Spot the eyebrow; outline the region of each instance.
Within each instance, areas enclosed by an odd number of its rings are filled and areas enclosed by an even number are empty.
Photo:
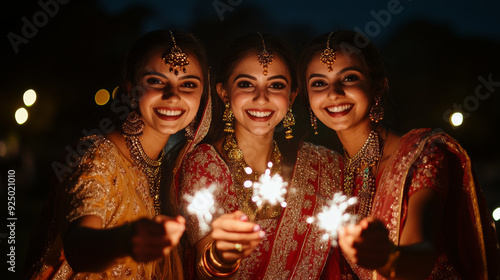
[[[360,74],[364,74],[361,68],[353,66],[352,67],[348,67],[344,68],[338,72],[338,74],[342,74],[348,71],[356,71],[362,73]],[[324,78],[327,76],[323,74],[314,73],[310,75],[308,79],[309,80],[316,77],[323,78]]]
[[[238,74],[234,79],[233,84],[237,79],[242,78],[248,78],[248,79],[256,81],[257,79],[253,76],[246,74]],[[269,80],[282,79],[289,83],[287,78],[283,75],[274,75],[276,76],[272,76],[267,79],[269,82]]]
[[[193,75],[185,75],[187,76],[183,76],[179,77],[179,80],[194,79],[196,79],[200,81],[201,83],[201,78],[199,76]],[[144,76],[152,75],[156,75],[164,78],[167,79],[167,77],[163,74],[155,71],[145,72]]]

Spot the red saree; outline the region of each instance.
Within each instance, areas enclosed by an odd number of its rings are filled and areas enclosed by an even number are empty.
[[[272,219],[264,219],[256,221],[267,234],[264,239],[247,258],[243,259],[235,279],[319,279],[328,256],[331,244],[320,239],[324,234],[314,226],[306,222],[307,218],[315,215],[320,211],[327,200],[332,197],[334,192],[339,190],[338,186],[340,170],[338,166],[339,155],[325,148],[305,143],[299,151],[291,182],[288,188],[286,201],[288,205],[279,217]],[[228,166],[212,146],[205,144],[199,146],[187,156],[176,179],[176,185],[179,194],[177,202],[181,212],[187,219],[187,231],[189,242],[192,246],[208,233],[200,230],[196,216],[187,214],[187,202],[182,198],[185,194],[194,195],[198,190],[206,188],[214,182],[217,186],[214,196],[219,213],[215,214],[214,219],[225,213],[229,213],[238,209],[236,190]],[[190,275],[186,275],[186,279],[195,279],[195,253],[187,248],[185,267]]]
[[[428,279],[498,279],[498,243],[493,223],[480,189],[474,177],[470,159],[464,149],[451,137],[443,133],[435,133],[428,129],[415,129],[403,136],[385,168],[379,176],[371,216],[383,221],[389,230],[389,237],[398,246],[400,235],[404,226],[408,208],[408,201],[412,194],[423,188],[432,188],[441,196],[445,205],[443,222],[437,243],[438,255],[434,269]],[[372,271],[353,266],[354,270],[360,279],[383,279],[382,276]]]

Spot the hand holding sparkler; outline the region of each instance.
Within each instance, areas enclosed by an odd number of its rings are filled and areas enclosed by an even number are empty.
[[[348,225],[339,229],[339,244],[346,257],[354,263],[370,269],[375,269],[384,265],[387,261],[389,255],[394,247],[394,244],[388,239],[388,231],[384,224],[380,221],[372,218],[366,218],[354,225]]]

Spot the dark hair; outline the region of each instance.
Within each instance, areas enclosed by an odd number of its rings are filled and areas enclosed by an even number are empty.
[[[263,48],[262,38],[264,40],[267,51],[273,54],[274,58],[278,57],[282,60],[286,67],[291,78],[291,92],[297,90],[298,84],[296,69],[296,62],[294,53],[287,43],[282,39],[276,35],[265,33],[261,36],[257,33],[251,33],[239,37],[233,42],[224,54],[220,64],[213,84],[215,93],[215,86],[219,83],[226,84],[234,70],[241,61],[250,54],[261,52]],[[224,134],[223,129],[222,115],[224,111],[224,103],[220,97],[213,98],[213,110],[212,123],[209,131],[203,142],[214,143],[221,139]],[[257,54],[255,59],[257,60]]]
[[[362,35],[353,31],[343,30],[332,33],[329,42],[330,46],[334,51],[341,52],[345,55],[350,55],[354,54],[359,56],[368,69],[370,77],[375,87],[375,93],[384,97],[388,89],[387,75],[380,53],[371,41]],[[322,52],[326,47],[329,33],[320,36],[310,42],[304,49],[301,54],[299,61],[299,80],[300,88],[299,93],[304,104],[309,108],[309,103],[307,91],[307,81],[306,73],[308,65],[315,55]]]
[[[123,79],[119,87],[116,98],[120,98],[123,100],[130,100],[132,91],[138,91],[141,95],[141,89],[138,85],[138,74],[150,59],[154,55],[162,56],[165,52],[169,52],[173,45],[173,41],[169,31],[165,30],[155,30],[147,33],[140,38],[133,46],[128,55],[125,65]],[[203,73],[203,92],[199,108],[196,119],[200,121],[203,110],[208,98],[210,86],[209,75],[209,69],[207,55],[203,44],[193,35],[185,32],[176,31],[172,32],[178,47],[190,57],[196,57]],[[127,85],[131,85],[132,89],[128,92]]]

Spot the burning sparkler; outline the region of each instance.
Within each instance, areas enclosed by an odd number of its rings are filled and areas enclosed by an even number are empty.
[[[215,201],[213,197],[213,194],[216,188],[216,184],[211,184],[208,188],[200,190],[193,196],[186,194],[184,197],[189,203],[187,210],[190,214],[197,216],[199,222],[200,232],[206,233],[210,230],[210,226],[213,216],[216,211],[215,206]]]
[[[278,204],[283,208],[287,206],[285,199],[286,189],[288,183],[283,181],[283,178],[278,174],[274,174],[272,177],[270,168],[271,168],[273,163],[269,161],[268,165],[268,169],[266,169],[264,174],[261,175],[258,182],[254,182],[248,181],[244,182],[244,186],[248,188],[253,186],[253,193],[252,200],[258,208],[257,213],[256,211],[255,216],[263,209],[266,204],[272,206]],[[248,172],[252,172],[251,169],[244,171]]]
[[[329,202],[329,206],[324,206],[323,211],[317,214],[316,218],[310,216],[307,220],[308,224],[317,221],[317,225],[321,230],[326,231],[322,238],[325,241],[329,239],[331,240],[333,246],[337,246],[337,232],[340,227],[349,224],[356,222],[356,215],[346,213],[347,208],[357,203],[357,198],[353,197],[349,198],[339,192],[334,194],[333,199]]]

